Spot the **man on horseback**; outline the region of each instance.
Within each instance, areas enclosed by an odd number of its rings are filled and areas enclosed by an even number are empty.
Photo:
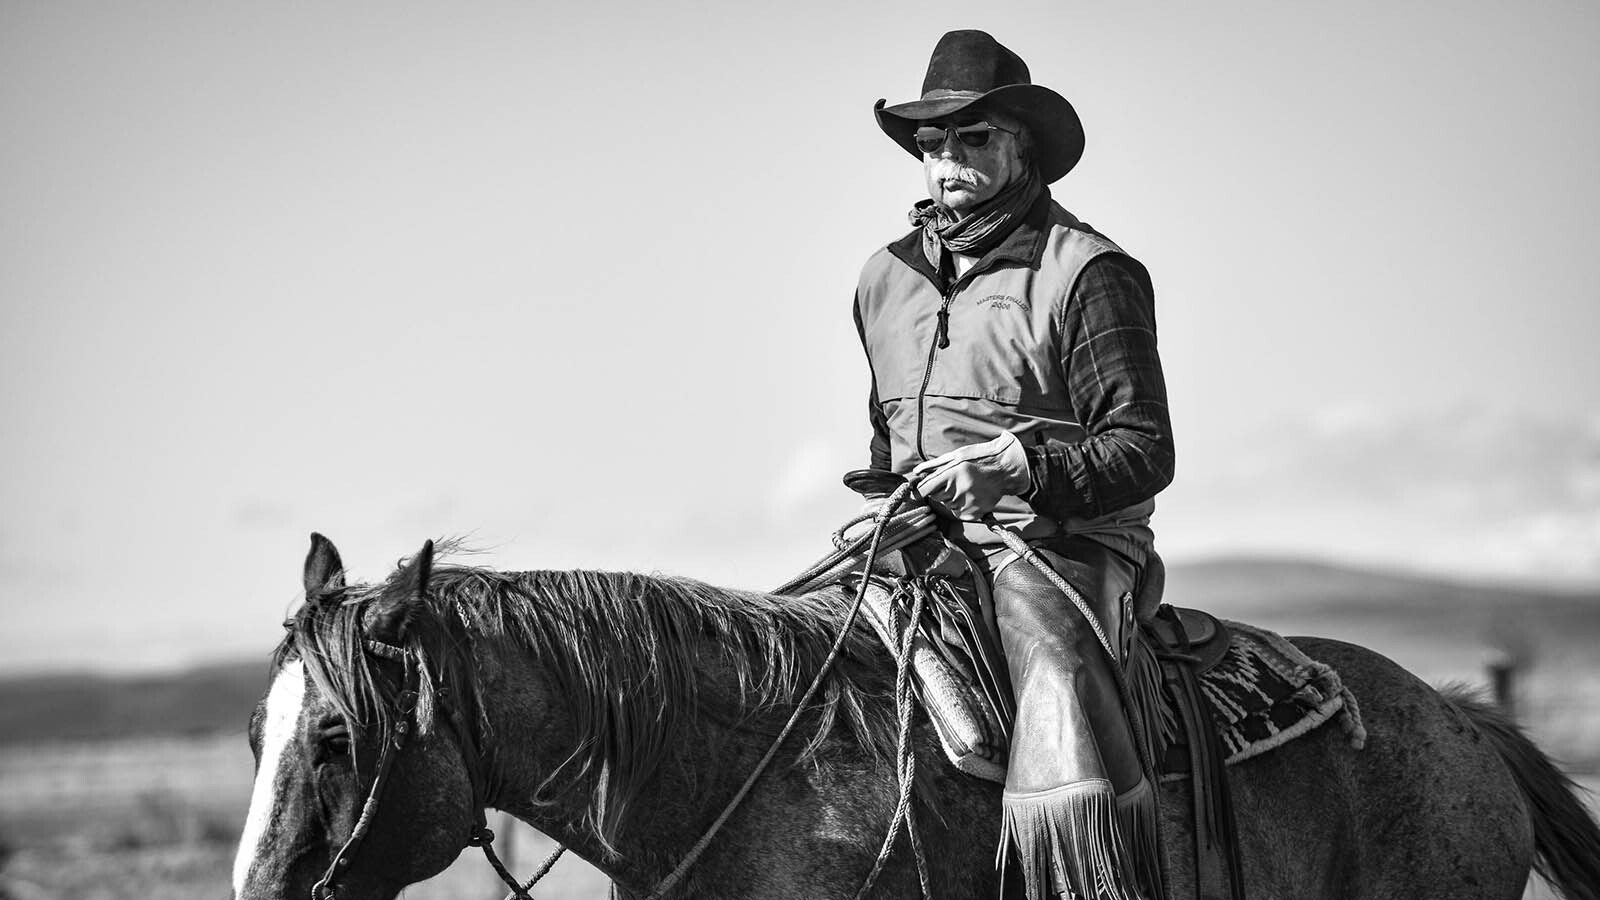
[[[983,31],[956,31],[943,35],[932,54],[919,100],[874,109],[881,130],[924,164],[929,197],[910,211],[914,230],[870,257],[861,276],[853,310],[871,369],[872,467],[910,476],[922,495],[963,523],[951,539],[967,544],[992,584],[996,617],[1017,706],[1007,773],[1002,851],[1019,853],[1032,900],[1045,893],[1086,898],[1136,898],[1155,891],[1154,792],[1140,764],[1112,665],[1094,630],[1043,573],[1005,548],[991,525],[1025,538],[1088,601],[1114,648],[1124,648],[1138,585],[1159,566],[1149,522],[1154,496],[1172,480],[1174,453],[1156,338],[1151,281],[1144,266],[1054,202],[1047,187],[1072,169],[1083,152],[1083,132],[1073,106],[1053,90],[1031,83],[1026,63]]]

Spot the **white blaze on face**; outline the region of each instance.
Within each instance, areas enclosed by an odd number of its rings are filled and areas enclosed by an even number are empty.
[[[305,697],[304,663],[294,660],[282,666],[273,682],[267,697],[261,735],[260,756],[251,802],[234,866],[233,885],[236,896],[243,896],[252,865],[262,850],[262,844],[283,792],[285,752],[294,738]]]

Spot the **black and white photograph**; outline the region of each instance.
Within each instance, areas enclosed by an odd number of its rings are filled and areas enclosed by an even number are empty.
[[[0,900],[969,900],[1600,900],[1600,65],[1600,6],[1575,2],[1131,3],[336,2],[0,1]]]

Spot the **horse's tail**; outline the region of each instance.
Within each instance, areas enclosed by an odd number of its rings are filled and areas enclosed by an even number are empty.
[[[1441,690],[1446,699],[1468,717],[1506,763],[1529,806],[1533,826],[1536,856],[1534,863],[1536,871],[1570,900],[1600,900],[1600,828],[1577,796],[1584,790],[1563,773],[1523,732],[1507,714],[1463,688],[1451,686]]]

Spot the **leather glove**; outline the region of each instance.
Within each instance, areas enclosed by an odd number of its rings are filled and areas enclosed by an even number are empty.
[[[1008,432],[990,441],[961,447],[915,466],[908,477],[917,482],[917,491],[931,501],[944,507],[959,519],[975,522],[990,514],[1003,496],[1024,494],[1031,486],[1031,473],[1025,450],[1016,436]]]

